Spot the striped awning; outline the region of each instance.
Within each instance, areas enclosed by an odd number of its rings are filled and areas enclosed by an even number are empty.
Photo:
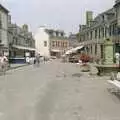
[[[65,55],[66,53],[66,55],[69,54],[67,55],[74,53],[75,53],[79,50],[83,48],[85,46],[78,46],[78,47],[70,49],[71,50],[66,51]]]
[[[56,49],[51,49],[51,52],[62,52],[60,50]]]

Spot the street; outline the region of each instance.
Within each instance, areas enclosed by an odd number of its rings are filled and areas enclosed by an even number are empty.
[[[80,73],[80,67],[75,64],[66,63],[62,63],[56,60],[49,62],[40,64],[40,67],[28,66],[22,67],[18,69],[14,70],[14,69],[7,72],[6,76],[0,76],[0,120],[120,120],[120,102],[119,98],[112,94],[106,89],[110,87],[109,86],[106,81],[110,78],[108,77],[103,77],[91,76],[87,73]]]

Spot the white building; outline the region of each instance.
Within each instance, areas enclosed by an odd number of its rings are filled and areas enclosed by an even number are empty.
[[[38,27],[38,30],[35,35],[35,41],[36,51],[38,54],[39,52],[41,56],[43,56],[48,57],[48,58],[52,56],[54,57],[58,57],[58,58],[65,53],[66,49],[67,50],[69,46],[69,41],[67,37],[65,37],[65,35],[64,31],[58,30],[48,29],[44,27],[40,27],[39,29]]]
[[[35,35],[35,43],[36,51],[38,54],[39,52],[41,56],[51,57],[50,56],[50,49],[49,51],[50,46],[49,41],[50,43],[49,38],[49,36],[45,30],[45,27],[42,27],[38,28],[38,29]]]
[[[8,28],[8,15],[9,11],[0,4],[0,52],[4,53],[8,52],[8,32],[7,34]]]

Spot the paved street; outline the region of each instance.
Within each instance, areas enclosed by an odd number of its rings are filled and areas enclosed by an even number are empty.
[[[41,64],[39,68],[32,66],[27,66],[14,70],[8,71],[7,76],[0,76],[0,120],[120,120],[120,100],[115,96],[109,93],[106,89],[110,86],[106,83],[107,77],[88,76],[88,73],[80,73],[80,69],[76,64],[61,63],[57,61],[53,62],[53,61],[45,64]]]

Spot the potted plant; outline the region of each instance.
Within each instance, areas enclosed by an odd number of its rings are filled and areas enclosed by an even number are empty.
[[[81,69],[82,67],[82,72],[89,72],[90,70],[90,65],[89,67],[88,63],[90,60],[90,56],[85,53],[83,53],[80,55],[80,59],[82,62]]]

